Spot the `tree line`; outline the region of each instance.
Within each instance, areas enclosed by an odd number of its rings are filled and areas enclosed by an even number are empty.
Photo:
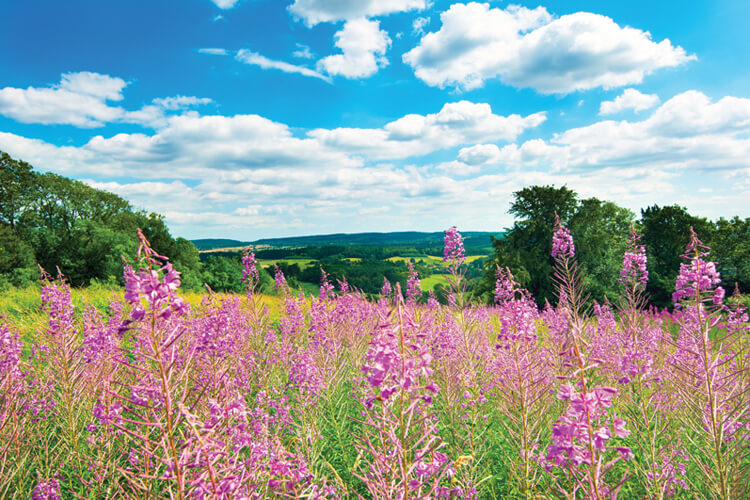
[[[13,159],[6,153],[0,151],[0,281],[23,287],[39,280],[39,266],[54,275],[58,270],[75,286],[83,286],[102,281],[119,280],[123,267],[122,256],[133,256],[137,248],[136,228],[140,227],[158,254],[167,256],[183,274],[183,282],[188,287],[201,287],[202,279],[198,250],[186,238],[172,238],[162,215],[135,210],[128,201],[112,193],[93,188],[82,182],[54,174],[37,172],[26,162]]]
[[[661,206],[655,205],[642,209],[638,220],[633,212],[614,203],[593,198],[579,199],[576,192],[564,186],[533,186],[516,191],[509,212],[515,219],[513,226],[507,229],[502,239],[492,238],[493,256],[485,263],[485,276],[474,283],[474,294],[486,302],[492,301],[497,266],[510,268],[518,282],[532,293],[540,305],[553,298],[551,246],[556,213],[574,236],[577,257],[584,270],[585,284],[593,300],[601,302],[607,297],[615,297],[618,292],[618,280],[630,226],[634,224],[648,255],[649,282],[647,290],[652,306],[663,307],[670,305],[675,282],[692,226],[703,241],[711,247],[711,258],[717,262],[725,288],[729,294],[736,286],[742,294],[750,291],[750,218],[735,217],[713,221],[690,214],[687,209],[678,205]]]

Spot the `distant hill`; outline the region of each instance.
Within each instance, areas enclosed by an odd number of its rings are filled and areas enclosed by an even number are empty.
[[[316,235],[280,238],[265,238],[250,242],[227,239],[201,239],[192,241],[200,251],[204,251],[222,248],[233,248],[251,245],[270,248],[325,246],[331,245],[346,246],[375,246],[379,247],[400,246],[434,247],[443,245],[444,237],[444,232],[391,232],[383,233],[375,232],[365,233]],[[491,248],[490,235],[502,238],[502,232],[462,232],[465,248]]]
[[[211,250],[219,248],[246,247],[250,243],[231,239],[197,239],[195,240],[191,240],[198,250],[201,251]]]

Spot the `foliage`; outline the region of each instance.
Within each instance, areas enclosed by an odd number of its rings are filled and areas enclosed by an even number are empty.
[[[694,228],[696,232],[709,242],[712,230],[711,225],[707,220],[690,215],[685,208],[676,205],[660,207],[656,204],[641,211],[641,218],[639,224],[639,228],[642,235],[642,241],[649,257],[648,267],[650,275],[649,285],[647,291],[653,304],[663,308],[671,303],[671,292],[673,291],[681,260],[680,255],[689,241],[690,227]]]
[[[740,292],[748,292],[750,286],[750,218],[722,218],[715,222],[691,215],[686,209],[677,205],[661,207],[654,205],[642,210],[640,220],[634,221],[634,213],[611,202],[593,198],[578,200],[576,193],[565,187],[533,186],[514,193],[515,200],[508,211],[516,217],[513,227],[507,230],[503,239],[493,239],[494,255],[485,263],[484,278],[476,283],[474,294],[486,303],[491,301],[496,267],[509,268],[518,282],[535,296],[539,306],[553,299],[554,293],[551,279],[552,261],[550,254],[555,214],[568,226],[576,242],[578,262],[584,271],[585,285],[592,300],[601,303],[616,296],[618,291],[619,260],[627,246],[626,237],[629,225],[635,222],[648,256],[648,268],[650,275],[647,291],[652,305],[659,307],[669,307],[680,265],[679,255],[688,242],[691,227],[713,247],[712,254],[723,277],[723,287],[733,289],[736,284]]]
[[[509,211],[516,217],[513,227],[506,231],[504,239],[493,239],[494,255],[485,265],[485,277],[475,293],[483,297],[485,302],[490,301],[495,279],[495,269],[508,267],[521,285],[532,293],[540,306],[554,297],[554,287],[551,279],[553,264],[551,256],[553,228],[557,218],[569,226],[579,248],[579,261],[585,270],[592,297],[601,302],[605,296],[614,296],[617,290],[616,284],[618,260],[625,248],[625,235],[633,216],[629,211],[609,202],[592,198],[579,201],[575,192],[564,186],[559,188],[552,186],[533,186],[514,193],[514,200]]]
[[[141,228],[157,252],[170,258],[184,274],[183,281],[186,287],[195,289],[202,286],[198,253],[193,244],[182,238],[174,239],[170,234],[162,216],[134,210],[128,202],[117,195],[93,188],[81,182],[50,173],[37,173],[25,162],[13,159],[5,153],[0,153],[0,251],[0,274],[3,280],[19,285],[25,285],[29,276],[39,271],[28,272],[38,266],[51,271],[58,268],[74,286],[86,285],[96,280],[108,280],[122,275],[122,256],[132,254],[137,246],[136,229]]]

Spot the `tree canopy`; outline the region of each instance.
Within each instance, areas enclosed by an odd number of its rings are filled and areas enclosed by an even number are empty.
[[[723,279],[723,284],[730,292],[736,284],[741,292],[750,291],[750,220],[737,217],[712,222],[704,218],[693,216],[683,207],[653,205],[642,210],[640,220],[636,221],[632,212],[613,203],[592,198],[580,200],[575,192],[566,187],[534,186],[515,192],[509,212],[517,218],[502,239],[493,238],[494,253],[486,263],[484,278],[476,285],[475,294],[485,301],[491,301],[497,266],[510,268],[518,282],[532,293],[540,305],[554,297],[552,277],[551,241],[556,213],[573,235],[578,260],[582,267],[586,287],[592,298],[600,302],[606,297],[613,298],[619,291],[618,280],[630,224],[635,222],[647,252],[650,279],[647,290],[651,304],[661,307],[669,306],[679,268],[688,239],[690,226],[712,249],[712,257],[717,263]]]
[[[122,274],[122,255],[134,255],[137,245],[136,228],[141,228],[157,252],[168,257],[183,274],[183,281],[189,288],[202,285],[197,249],[187,240],[171,236],[161,215],[135,210],[128,201],[112,193],[96,189],[81,182],[51,173],[38,173],[27,163],[11,158],[7,153],[0,153],[0,273],[5,281],[21,285],[39,277],[37,265],[52,273],[59,269],[75,287],[95,282],[117,280]]]

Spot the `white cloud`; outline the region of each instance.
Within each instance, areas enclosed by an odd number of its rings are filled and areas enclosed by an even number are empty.
[[[330,82],[328,77],[312,69],[277,60],[273,60],[255,52],[246,49],[242,49],[237,52],[235,59],[246,64],[258,66],[263,69],[274,69],[282,71],[286,73],[301,74],[301,75],[321,79],[325,81]]]
[[[425,31],[425,27],[429,25],[430,21],[430,17],[418,17],[413,20],[412,26],[412,34],[419,36],[420,35],[424,35]]]
[[[566,184],[581,195],[609,199],[634,210],[652,204],[681,203],[700,216],[748,215],[746,199],[750,194],[750,99],[727,97],[714,101],[698,91],[689,91],[669,99],[640,120],[620,121],[602,120],[585,127],[571,129],[545,140],[537,138],[516,144],[504,144],[544,121],[544,114],[496,116],[488,105],[463,101],[448,104],[432,115],[409,114],[375,129],[315,129],[300,137],[289,126],[256,115],[200,116],[196,113],[167,117],[165,126],[150,134],[120,134],[110,137],[96,136],[80,147],[62,146],[0,132],[0,149],[29,162],[38,169],[89,180],[90,184],[121,194],[138,206],[165,213],[173,233],[192,237],[237,235],[241,239],[292,233],[354,232],[364,230],[437,230],[456,223],[464,229],[497,229],[512,222],[504,212],[513,191],[532,184]],[[456,160],[432,165],[418,156],[458,147]],[[701,188],[713,190],[709,198],[697,191]],[[353,216],[357,213],[369,214],[365,222]]]
[[[239,2],[239,0],[211,0],[217,7],[223,10],[231,9],[235,7]]]
[[[219,55],[221,56],[228,55],[228,51],[226,49],[220,48],[201,48],[197,50],[199,53],[213,55]]]
[[[500,116],[494,114],[487,103],[458,102],[445,104],[439,113],[424,115],[410,114],[376,129],[346,128],[312,130],[307,134],[329,147],[376,160],[403,158],[427,154],[439,150],[464,144],[493,140],[513,140],[526,129],[533,128],[542,123],[546,118],[544,113],[537,113],[523,117],[519,115]]]
[[[403,61],[412,67],[417,77],[432,86],[453,86],[468,90],[482,86],[486,80],[497,78],[509,85],[521,88],[531,87],[544,94],[562,94],[599,87],[612,88],[641,82],[644,76],[660,68],[677,66],[695,58],[666,39],[658,43],[652,41],[650,33],[629,27],[621,27],[608,17],[585,12],[579,12],[554,19],[543,7],[530,9],[513,5],[505,9],[490,8],[488,4],[455,4],[441,14],[442,27],[439,31],[426,34],[415,48],[404,54]]]
[[[318,61],[318,69],[334,76],[339,75],[350,79],[367,77],[372,75],[388,64],[385,54],[391,42],[387,32],[379,29],[379,22],[362,18],[346,21],[344,28],[335,34],[335,44],[343,53],[328,56]]]
[[[96,136],[80,147],[58,147],[42,141],[24,138],[13,134],[0,133],[0,149],[28,161],[37,167],[69,175],[92,175],[109,177],[132,176],[147,179],[159,178],[166,170],[172,178],[214,176],[216,171],[268,168],[322,168],[326,165],[357,167],[362,162],[325,146],[312,139],[294,137],[288,126],[254,115],[219,116],[199,116],[195,113],[166,117],[166,125],[153,135],[120,133],[108,138]]]
[[[627,109],[631,109],[636,112],[652,108],[660,102],[658,95],[654,94],[644,94],[633,88],[629,88],[624,90],[622,94],[611,101],[603,101],[600,106],[599,115],[615,114]]]
[[[725,97],[714,103],[707,95],[694,90],[682,93],[665,102],[643,121],[600,121],[584,127],[571,129],[556,135],[548,142],[536,139],[518,146],[514,144],[503,147],[494,162],[517,167],[547,166],[554,169],[567,171],[608,167],[626,169],[637,168],[687,170],[739,170],[750,168],[750,98]]]
[[[312,59],[315,57],[311,50],[309,46],[300,43],[296,43],[297,49],[291,54],[295,57],[305,59]]]
[[[64,73],[59,84],[44,88],[29,87],[25,89],[7,87],[0,90],[0,113],[22,123],[57,124],[67,124],[82,128],[93,128],[103,126],[107,123],[133,123],[153,128],[163,126],[168,116],[167,111],[183,110],[198,105],[210,104],[212,99],[189,96],[178,96],[154,99],[152,103],[137,110],[127,110],[122,107],[109,105],[108,101],[123,101],[122,91],[128,84],[123,79],[90,72]]]
[[[85,128],[99,127],[105,123],[117,120],[125,111],[121,108],[108,105],[106,101],[119,101],[123,99],[122,90],[128,85],[123,79],[101,74],[88,72],[62,74],[60,83],[46,88],[29,87],[25,89],[7,87],[0,89],[0,113],[22,123],[67,124]]]
[[[180,95],[176,96],[163,98],[157,98],[153,100],[154,104],[166,110],[178,110],[200,105],[206,105],[214,102],[209,98],[199,98],[192,96],[185,96]]]
[[[468,165],[472,165],[473,166],[496,162],[500,156],[500,150],[496,144],[480,144],[474,146],[462,148],[458,154],[458,160]]]
[[[359,0],[355,1],[345,0],[295,0],[293,4],[288,7],[289,12],[295,17],[302,20],[310,27],[323,22],[333,22],[364,17],[375,17],[400,12],[425,9],[428,4],[427,0]]]

